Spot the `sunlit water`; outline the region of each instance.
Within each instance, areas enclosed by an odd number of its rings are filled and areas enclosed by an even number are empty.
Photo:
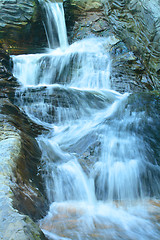
[[[68,46],[67,37],[61,36],[62,31],[57,29],[62,27],[65,34],[65,26],[63,14],[59,14],[59,7],[63,13],[62,4],[46,2],[44,6],[47,16],[46,30],[50,48],[43,54],[13,56],[13,72],[23,86],[16,94],[16,103],[35,121],[43,125],[49,129],[49,134],[45,133],[38,137],[39,145],[42,151],[42,168],[40,172],[43,176],[50,205],[50,209],[47,216],[39,222],[41,228],[49,239],[95,240],[107,240],[111,239],[120,240],[140,240],[159,239],[159,204],[158,200],[160,191],[159,179],[160,175],[159,165],[148,162],[145,143],[142,136],[135,133],[139,124],[145,120],[145,112],[133,112],[127,104],[128,94],[121,94],[111,90],[110,80],[111,72],[111,59],[104,46],[110,43],[110,38],[99,38],[85,39]],[[59,41],[59,46],[53,50],[54,40],[51,36],[55,37],[49,26],[52,17],[56,26],[56,31]]]

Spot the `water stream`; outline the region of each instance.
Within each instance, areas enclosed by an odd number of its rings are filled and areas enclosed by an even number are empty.
[[[89,38],[76,42],[69,46],[68,44],[64,17],[63,2],[59,3],[39,0],[45,10],[47,20],[44,23],[48,40],[48,48],[45,53],[13,56],[13,72],[21,84],[21,88],[17,91],[15,101],[33,120],[43,125],[49,129],[49,133],[40,135],[37,140],[42,151],[42,168],[40,172],[43,176],[50,205],[50,209],[46,217],[39,222],[41,228],[48,238],[52,240],[107,240],[111,239],[118,240],[159,240],[160,226],[157,220],[160,213],[158,200],[160,192],[160,168],[156,163],[152,163],[147,159],[146,146],[142,136],[136,133],[137,127],[145,120],[145,112],[133,112],[127,103],[129,94],[121,94],[111,89],[110,79],[111,75],[111,60],[105,46],[110,43],[110,38]]]

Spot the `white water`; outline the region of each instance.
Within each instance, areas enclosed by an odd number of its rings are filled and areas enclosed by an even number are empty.
[[[55,2],[57,1],[51,2],[49,1],[39,0],[40,3],[44,9],[45,12],[47,17],[44,22],[44,25],[48,42],[49,49],[50,48],[56,48],[58,43],[62,50],[64,50],[68,47],[67,32],[65,22],[64,11],[63,6],[63,2]]]
[[[23,86],[17,94],[17,102],[33,120],[43,124],[50,129],[50,133],[37,137],[42,153],[42,172],[46,186],[47,195],[50,202],[50,209],[47,216],[40,221],[40,225],[46,235],[49,239],[96,240],[116,239],[131,240],[140,240],[159,239],[158,225],[156,218],[159,214],[158,202],[154,198],[159,196],[160,191],[159,182],[160,167],[149,162],[147,158],[146,147],[143,137],[136,134],[137,126],[145,120],[145,112],[132,112],[127,104],[128,94],[121,94],[110,89],[111,60],[105,48],[110,43],[110,38],[92,38],[76,42],[70,46],[60,43],[60,47],[42,54],[13,56],[14,67],[13,72]],[[48,2],[45,6],[49,24],[54,19],[57,25],[57,34],[60,40],[61,36],[58,27],[64,27],[64,23],[60,26],[57,4]],[[50,36],[55,33],[46,33]]]

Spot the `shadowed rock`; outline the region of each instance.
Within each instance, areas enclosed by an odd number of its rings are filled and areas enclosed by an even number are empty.
[[[105,11],[106,16],[105,19],[109,22],[112,27],[113,31],[118,35],[135,54],[141,61],[145,67],[146,71],[147,71],[151,74],[154,83],[153,87],[159,88],[160,75],[160,29],[159,25],[160,19],[160,4],[158,0],[148,1],[149,0],[139,1],[135,0],[131,1],[117,0],[111,0],[107,1],[104,1]]]
[[[11,239],[23,240],[32,239],[45,239],[44,235],[33,221],[41,218],[45,214],[47,203],[43,189],[42,181],[39,173],[41,152],[35,139],[38,134],[42,132],[43,128],[32,122],[15,106],[11,103],[9,99],[13,100],[14,96],[14,92],[18,84],[10,72],[9,61],[9,57],[0,45],[0,85],[1,89],[0,100],[0,201],[0,239],[6,240]]]
[[[129,92],[138,91],[151,90],[155,87],[155,83],[152,79],[148,70],[143,63],[140,57],[135,53],[130,45],[127,45],[123,38],[121,36],[113,27],[112,20],[106,16],[105,7],[101,1],[85,1],[71,0],[64,3],[66,15],[66,21],[68,28],[68,33],[70,42],[81,39],[95,36],[100,37],[110,37],[110,45],[108,46],[106,40],[106,51],[110,52],[112,62],[111,66],[112,70],[111,75],[111,88],[120,92]]]
[[[41,19],[41,13],[38,1],[36,0],[23,0],[25,1],[17,0],[2,0],[0,3],[0,41],[3,45],[3,47],[11,53],[17,53],[35,51],[34,49],[37,48],[41,49],[44,45],[46,41],[45,33]],[[41,43],[40,41],[41,38]]]

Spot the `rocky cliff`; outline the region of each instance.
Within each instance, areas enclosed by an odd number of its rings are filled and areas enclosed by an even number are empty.
[[[143,63],[146,69],[150,74],[154,84],[155,89],[160,87],[160,25],[160,0],[131,0],[133,1],[125,0],[110,0],[108,1],[103,1],[105,9],[105,14],[114,31],[126,44],[135,54]]]
[[[90,36],[107,36],[114,33],[118,39],[133,53],[145,68],[145,71],[148,75],[150,79],[142,77],[138,81],[138,85],[143,85],[144,89],[148,88],[151,89],[159,89],[160,83],[160,62],[159,58],[160,52],[160,29],[159,25],[160,19],[160,4],[159,0],[149,1],[151,0],[126,0],[111,0],[107,1],[103,0],[68,0],[64,2],[68,32],[70,42]],[[26,52],[33,52],[41,49],[46,46],[46,39],[45,32],[42,21],[45,18],[41,10],[41,7],[38,0],[27,0],[23,1],[19,0],[2,0],[0,3],[0,41],[3,45],[3,47],[11,53]]]
[[[117,0],[117,1],[112,0],[108,1],[96,0],[86,0],[82,1],[76,0],[72,0],[68,1],[65,1],[66,17],[70,42],[81,39],[85,37],[99,36],[103,37],[112,36],[114,40],[113,45],[109,50],[113,58],[112,69],[112,83],[118,87],[114,90],[123,91],[139,91],[159,89],[160,83],[160,78],[159,74],[160,64],[159,53],[160,30],[159,26],[160,16],[159,12],[160,4],[157,0],[153,1],[144,1],[142,0],[138,1],[134,0],[130,1]]]
[[[37,49],[44,47],[46,40],[43,24],[42,23],[40,6],[38,0],[1,0],[0,3],[0,41],[5,49],[12,53],[29,52],[33,52]]]
[[[38,171],[41,153],[36,141],[36,136],[46,129],[34,123],[13,103],[15,90],[19,85],[11,72],[11,61],[8,53],[13,54],[34,52],[46,46],[46,38],[42,20],[44,17],[39,4],[38,0],[1,0],[0,5],[0,113],[0,164],[1,162],[0,174],[0,239],[6,240],[11,239],[23,240],[32,239],[45,239],[40,230],[34,222],[45,214],[47,203],[44,192],[42,180]],[[160,58],[160,2],[157,0],[110,0],[106,1],[94,0],[66,0],[64,2],[68,32],[70,43],[85,37],[97,36],[106,37],[112,36],[112,44],[106,47],[110,52],[112,59],[112,74],[111,79],[114,89],[122,92],[126,91],[133,92],[159,90],[160,86]],[[157,132],[158,127],[157,123],[159,118],[159,93],[155,99],[154,94],[148,95],[144,95],[143,100],[138,102],[141,109],[144,105],[146,111],[149,111],[149,115],[156,108],[155,121],[151,127],[147,122],[144,132],[149,128],[149,134],[144,136],[152,147],[154,144],[153,138],[159,140]],[[132,105],[137,104],[137,98],[142,99],[136,94],[130,97]],[[158,144],[155,148],[154,155],[155,159],[159,159],[159,149]],[[154,106],[150,112],[150,105]],[[157,127],[152,129],[153,125]]]
[[[102,36],[106,36],[111,33],[114,33],[127,47],[131,51],[132,51],[145,67],[145,71],[149,73],[151,80],[151,84],[153,88],[158,88],[159,90],[160,84],[160,25],[160,4],[159,0],[131,0],[133,1],[125,0],[111,0],[107,1],[103,0],[86,0],[82,1],[76,0],[66,1],[66,6],[68,6],[68,22],[73,25],[74,32],[71,31],[72,39],[78,39],[85,36],[89,36],[95,35]]]
[[[0,85],[1,89],[0,96],[0,217],[0,239],[6,240],[11,239],[23,240],[32,239],[45,239],[45,238],[38,227],[33,221],[34,221],[44,216],[46,207],[47,205],[43,189],[41,178],[38,174],[38,167],[41,153],[35,139],[36,135],[42,131],[42,128],[29,120],[25,114],[20,111],[17,107],[12,104],[12,101],[14,97],[14,92],[18,85],[16,80],[10,72],[10,60],[9,56],[0,45]]]

